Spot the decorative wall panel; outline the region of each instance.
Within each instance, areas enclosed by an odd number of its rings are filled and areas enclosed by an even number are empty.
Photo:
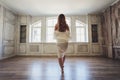
[[[101,51],[101,49],[99,45],[93,45],[92,48],[93,53],[100,53]]]
[[[116,58],[120,59],[120,48],[113,48],[114,59],[115,58],[116,60]]]
[[[9,23],[5,23],[4,27],[4,31],[5,37],[4,35],[5,40],[14,40],[14,25],[13,25]]]
[[[16,20],[16,15],[7,9],[6,8],[2,8],[4,9],[3,12],[4,13],[3,18],[3,36],[4,34],[3,39],[3,55],[4,57],[8,57],[14,55],[15,53],[15,47],[16,49],[15,44],[15,27],[16,23],[15,18]]]
[[[44,44],[43,49],[45,50],[43,50],[45,54],[50,53],[56,53],[57,52],[57,48],[56,44]]]
[[[7,46],[7,45],[14,46],[15,44],[13,40],[5,40],[4,39],[3,44]]]
[[[14,47],[6,46],[4,49],[4,55],[7,55],[15,53],[14,52]]]
[[[39,52],[39,45],[29,45],[29,51],[32,52]]]
[[[119,52],[120,51],[115,51],[116,49],[116,47],[120,47],[120,1],[118,1],[118,2],[111,6],[107,9],[105,11],[102,17],[101,18],[102,23],[100,24],[102,24],[102,28],[103,42],[103,46],[106,46],[106,51],[104,48],[103,52],[109,52],[107,53],[109,57],[109,54],[111,54],[113,59],[115,56],[117,58],[119,55],[118,56]]]
[[[77,45],[77,50],[78,54],[80,52],[88,52],[88,45]]]
[[[24,44],[20,44],[20,53],[25,53],[26,51],[26,45]]]
[[[68,44],[68,48],[66,52],[68,54],[74,54],[74,45],[72,44]]]

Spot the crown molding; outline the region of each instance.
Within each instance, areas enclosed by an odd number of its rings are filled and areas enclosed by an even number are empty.
[[[120,1],[118,0],[114,1],[111,5],[112,6],[118,2]]]
[[[16,11],[9,7],[3,2],[0,0],[0,5],[14,13],[14,14],[18,14]]]

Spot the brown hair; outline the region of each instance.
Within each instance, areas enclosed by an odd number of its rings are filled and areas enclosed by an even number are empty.
[[[67,29],[69,32],[69,28],[67,24],[66,23],[65,17],[64,14],[60,14],[58,17],[59,30],[61,32],[65,32]]]

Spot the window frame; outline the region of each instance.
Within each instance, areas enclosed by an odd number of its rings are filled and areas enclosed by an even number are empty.
[[[75,20],[75,26],[76,32],[75,31],[76,34],[76,41],[74,41],[79,43],[80,41],[80,43],[84,43],[88,42],[88,40],[87,36],[88,38],[87,34],[88,32],[87,27],[87,23],[83,23],[83,22],[77,19]],[[77,33],[77,29],[80,29],[78,28],[83,28],[84,30],[84,41],[81,41],[81,37],[79,37],[80,40],[78,42],[77,36],[78,36]],[[77,23],[76,22],[80,22],[81,25],[77,26],[79,25],[76,25]]]
[[[38,21],[30,25],[29,32],[29,43],[42,43],[42,33],[41,35],[42,31],[41,33],[42,29],[42,22],[43,21],[39,20]],[[33,39],[34,37],[33,36],[34,32],[33,34],[34,29],[33,31],[34,28],[41,28],[39,29],[40,31],[39,35],[40,33],[40,38],[39,36],[40,40],[38,41],[34,41]],[[40,22],[40,25],[36,26],[33,25],[39,24]]]
[[[47,17],[46,20],[46,43],[56,43],[56,40],[54,39],[54,30],[53,32],[53,41],[47,41],[48,39],[47,35],[48,37],[47,33],[48,35],[47,31],[48,32],[47,30],[49,26],[49,28],[53,27],[53,31],[55,26],[57,22],[57,17]],[[55,19],[56,19],[56,23],[55,22],[54,26],[50,26],[47,25],[48,21],[48,19],[52,19],[50,20]],[[66,17],[66,23],[68,19],[70,21],[67,23],[69,26],[70,32],[71,30],[71,17]],[[53,23],[54,23],[54,22],[53,21]]]

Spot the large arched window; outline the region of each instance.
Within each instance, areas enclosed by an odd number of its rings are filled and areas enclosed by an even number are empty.
[[[76,20],[75,24],[76,28],[76,42],[88,42],[88,35],[87,37],[88,33],[87,24],[83,22],[79,21],[81,20]]]
[[[29,38],[29,42],[41,42],[41,21],[36,21],[38,22],[34,22],[30,27],[30,31],[29,29],[30,33],[29,36],[30,34]]]
[[[46,42],[55,42],[54,35],[54,29],[55,25],[57,22],[57,17],[48,17],[46,23],[46,27],[47,25],[46,30]],[[69,17],[66,17],[66,21],[70,27],[71,22]]]
[[[53,44],[56,40],[54,38],[54,31],[55,25],[57,22],[57,17],[48,17],[44,19],[42,19],[42,18],[38,20],[37,21],[33,19],[34,20],[31,20],[36,22],[32,22],[29,28],[29,42],[34,43],[49,42],[53,42]],[[88,22],[87,17],[83,16],[84,17],[66,17],[66,21],[69,26],[70,30],[70,33],[71,37],[70,42],[88,42]]]

